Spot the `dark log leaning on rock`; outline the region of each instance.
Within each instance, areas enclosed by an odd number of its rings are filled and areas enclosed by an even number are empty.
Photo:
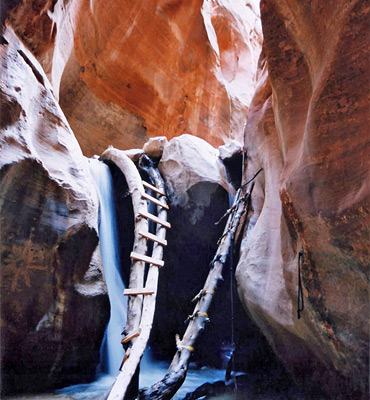
[[[222,278],[222,272],[232,240],[237,229],[242,215],[250,202],[250,198],[253,188],[253,182],[249,190],[244,195],[243,193],[246,189],[246,185],[239,189],[235,198],[234,203],[230,210],[228,219],[215,256],[211,263],[211,268],[203,288],[194,298],[193,301],[197,301],[193,314],[188,317],[189,323],[182,340],[176,334],[177,351],[167,372],[163,379],[152,386],[144,389],[139,394],[139,400],[170,400],[181,386],[186,377],[190,356],[194,349],[194,345],[200,331],[204,329],[205,324],[208,320],[208,310],[217,286],[218,281]]]
[[[137,375],[140,361],[146,348],[153,322],[159,271],[159,267],[163,267],[163,246],[167,243],[165,239],[166,229],[171,227],[167,220],[167,203],[163,181],[158,170],[151,165],[145,169],[155,186],[143,181],[135,165],[124,152],[110,147],[102,154],[101,159],[112,161],[120,168],[126,179],[132,200],[135,217],[135,236],[131,261],[129,288],[125,294],[129,295],[127,314],[127,322],[124,331],[126,335],[122,341],[124,345],[128,347],[118,375],[111,389],[104,395],[102,399],[117,400],[123,400],[130,389],[130,385]],[[157,205],[157,217],[147,212],[147,200]],[[156,223],[156,235],[150,234],[148,227],[148,218]],[[152,253],[150,256],[146,255],[147,249],[147,239],[154,241]],[[144,186],[157,193],[158,199],[145,193]],[[145,263],[149,264],[146,281],[144,282]]]

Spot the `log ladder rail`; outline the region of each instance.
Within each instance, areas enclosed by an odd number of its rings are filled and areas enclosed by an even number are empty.
[[[113,162],[122,172],[126,179],[131,196],[135,218],[135,235],[133,249],[130,256],[131,262],[129,288],[124,290],[124,295],[129,296],[127,310],[127,322],[124,331],[125,336],[121,341],[122,345],[127,349],[116,380],[109,392],[104,395],[102,399],[115,400],[123,400],[137,371],[148,341],[153,322],[158,281],[159,269],[164,266],[163,257],[163,247],[167,245],[166,236],[166,229],[172,227],[167,221],[167,212],[168,208],[163,181],[158,170],[151,165],[144,168],[154,185],[142,180],[134,162],[122,151],[109,147],[99,159]],[[157,216],[148,212],[148,201],[156,205]],[[155,235],[149,231],[148,219],[156,224]],[[151,254],[147,254],[147,240],[153,241],[153,249]],[[146,281],[144,283],[145,269],[146,264],[148,268]],[[149,195],[145,190],[152,191]]]
[[[176,335],[176,341],[177,349],[166,375],[159,381],[148,388],[142,389],[139,393],[139,400],[168,400],[172,398],[185,380],[190,359],[190,355],[194,350],[194,346],[199,333],[204,329],[205,323],[209,321],[208,311],[217,287],[217,282],[222,279],[222,271],[237,231],[243,215],[246,212],[245,224],[248,224],[247,220],[251,202],[251,197],[254,185],[253,181],[262,169],[260,169],[251,179],[239,188],[235,197],[234,203],[224,216],[228,216],[224,231],[218,243],[218,248],[215,256],[210,264],[211,267],[204,285],[200,292],[196,295],[192,301],[196,303],[193,314],[188,317],[189,323],[181,341],[179,335]]]

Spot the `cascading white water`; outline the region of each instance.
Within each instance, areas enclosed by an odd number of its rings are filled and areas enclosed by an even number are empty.
[[[99,233],[101,256],[110,304],[110,319],[106,329],[101,348],[101,360],[98,368],[99,372],[116,376],[124,355],[124,351],[120,342],[121,336],[121,332],[126,323],[127,301],[123,294],[124,286],[120,272],[120,265],[118,249],[115,208],[114,203],[112,178],[108,166],[98,160],[90,159],[90,170],[98,188],[100,201],[99,218]]]
[[[120,269],[114,201],[112,179],[108,165],[95,159],[89,159],[91,173],[99,192],[100,203],[99,218],[99,234],[101,255],[111,308],[110,317],[101,347],[101,360],[98,369],[98,378],[95,382],[70,386],[56,391],[58,395],[69,395],[68,399],[83,400],[99,399],[112,384],[117,374],[124,355],[124,351],[120,342],[122,330],[126,323],[127,300],[123,295],[124,285],[120,273]],[[190,368],[185,382],[175,396],[174,400],[183,398],[187,392],[190,392],[205,382],[212,382],[223,379],[224,371],[208,369],[194,370]],[[154,366],[146,350],[141,364],[140,379],[140,387],[149,386],[162,379],[167,371],[168,363],[158,361]],[[154,214],[155,208],[152,204],[149,210]],[[150,225],[150,231],[155,232],[155,226]]]

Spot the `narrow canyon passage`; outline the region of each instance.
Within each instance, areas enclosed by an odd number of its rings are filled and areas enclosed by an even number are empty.
[[[369,391],[369,270],[370,238],[369,39],[368,35],[369,7],[365,1],[221,0],[80,1],[18,0],[1,3],[0,70],[0,200],[1,396],[11,399],[60,398],[162,398],[163,386],[152,386],[161,380],[168,389],[176,379],[166,373],[172,358],[181,375],[189,364],[188,378],[174,397],[178,399],[367,399]],[[245,210],[237,228],[223,230],[238,208],[231,205],[239,188],[256,175],[255,180],[243,188]],[[215,288],[203,287],[209,273],[221,262],[224,268]],[[236,235],[230,252],[222,249],[222,238]],[[112,180],[108,203],[99,186]],[[157,167],[164,187],[158,188],[151,174]],[[185,330],[199,323],[200,337]],[[141,362],[140,377],[136,368],[145,347],[149,348]],[[116,228],[116,238],[108,233],[105,223]],[[120,387],[109,392],[116,377]],[[199,308],[212,297],[209,309]],[[122,381],[130,382],[125,396]]]

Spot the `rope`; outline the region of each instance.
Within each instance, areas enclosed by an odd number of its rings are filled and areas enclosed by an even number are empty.
[[[235,372],[235,325],[234,327],[235,320],[235,316],[233,292],[233,281],[234,277],[233,273],[234,267],[234,261],[233,257],[235,240],[235,229],[229,229],[227,233],[231,233],[231,237],[229,251],[230,275],[230,300],[231,322],[231,344],[233,351],[231,358],[231,369],[234,373],[231,375],[233,380],[234,391],[237,391],[237,384]],[[251,194],[254,187],[254,183],[253,183],[250,191],[243,196],[241,194],[242,190],[250,183],[254,180],[263,169],[264,168],[260,168],[251,179],[244,183],[238,191],[236,197],[235,206],[230,209],[225,215],[233,212],[232,218],[234,219],[235,215],[235,211],[238,209],[240,201],[247,201],[247,208],[246,212],[248,213],[250,208],[251,200]],[[244,150],[245,150],[243,146],[242,167],[242,180],[244,176]],[[219,243],[222,240],[223,236],[219,239]],[[230,226],[233,226],[233,220],[232,222]]]
[[[191,346],[179,345],[177,347],[178,350],[186,349],[192,352],[194,352],[195,348],[194,350],[194,347]]]
[[[201,315],[199,316],[204,316],[206,320],[206,322],[209,322],[210,320],[207,313],[198,311],[195,311],[197,312],[193,312],[195,313],[191,315],[188,315],[187,319],[183,322],[186,323],[191,320],[195,319],[196,316]]]
[[[301,275],[301,264],[303,260],[303,248],[299,251],[298,258],[298,288],[297,307],[297,316],[299,320],[301,317],[301,312],[303,312],[304,308],[304,301],[302,284]]]
[[[245,138],[244,136],[244,141],[242,151],[242,167],[241,184],[244,176],[245,168]]]
[[[206,295],[206,294],[210,294],[214,295],[215,293],[215,291],[213,290],[209,290],[201,289],[199,293],[190,301],[193,302],[194,302],[198,300],[202,297]]]
[[[235,207],[236,206],[232,206],[231,208],[227,210],[223,216],[215,223],[215,225],[219,225],[222,220],[232,212],[234,211]]]
[[[206,317],[207,318],[208,318],[208,314],[204,312],[198,312],[197,315],[201,315]]]
[[[235,236],[234,232],[232,232],[229,250],[230,276],[230,294],[231,328],[231,345],[234,353],[235,349],[235,345],[234,332],[235,331],[234,322],[235,317],[234,316],[234,309],[233,286],[233,269],[234,259],[233,255],[234,249],[234,242]],[[233,353],[231,358],[232,366],[232,370],[234,373],[232,376],[234,386],[234,390],[237,390],[237,385],[235,373],[235,358]]]

